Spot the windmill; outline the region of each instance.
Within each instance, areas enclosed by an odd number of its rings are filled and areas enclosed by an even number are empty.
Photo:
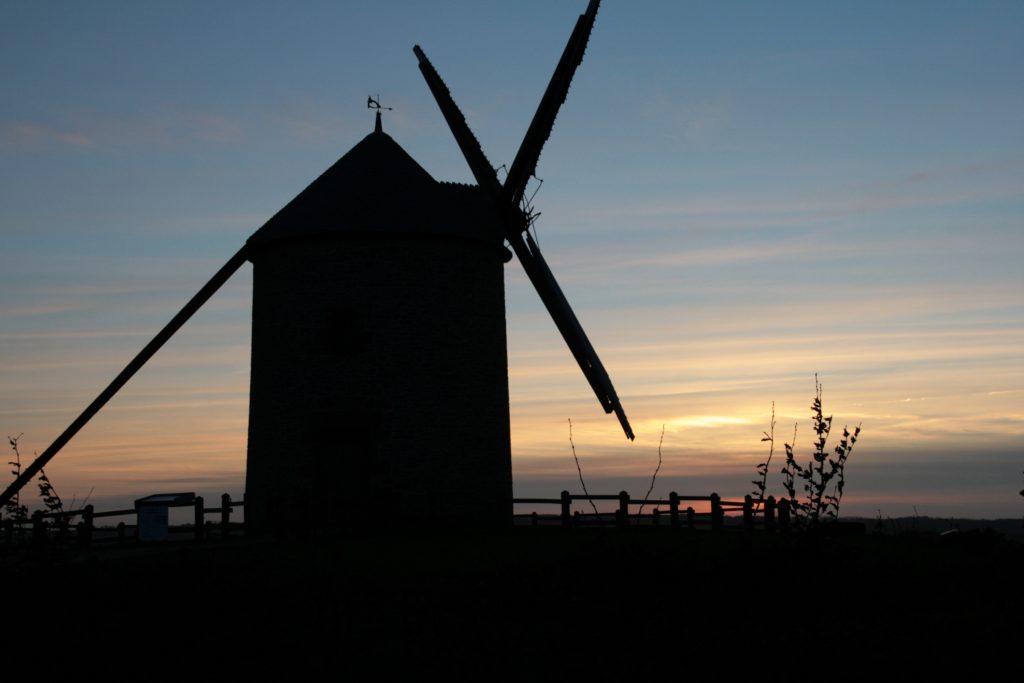
[[[607,414],[615,412],[628,439],[634,436],[607,373],[528,231],[534,216],[523,194],[587,45],[599,2],[592,0],[575,27],[504,184],[500,182],[441,79],[419,46],[413,47],[422,72],[479,185],[475,187],[436,181],[382,130],[379,101],[375,129],[261,227],[58,438],[0,496],[0,506],[32,478],[247,260],[253,263],[253,334],[245,520],[257,529],[298,520],[345,527],[417,517],[492,525],[508,524],[512,493],[503,268],[510,256],[503,242],[515,253]]]

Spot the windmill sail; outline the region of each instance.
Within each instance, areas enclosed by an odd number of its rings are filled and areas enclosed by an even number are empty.
[[[504,186],[503,204],[517,206],[522,198],[525,187],[530,177],[534,175],[541,151],[550,134],[559,109],[566,99],[571,82],[577,68],[581,64],[598,9],[599,0],[591,0],[585,13],[580,16],[513,162]]]
[[[497,199],[502,187],[499,182],[494,168],[487,159],[478,140],[469,128],[464,116],[451,96],[450,91],[419,45],[415,45],[413,50],[419,61],[419,67],[447,122],[479,186],[485,190],[493,199]]]
[[[609,376],[541,254],[539,248],[529,234],[525,232],[525,243],[522,235],[518,236],[519,247],[515,241],[510,241],[530,279],[552,317],[569,348],[602,405],[606,413],[615,413],[627,437],[632,441],[635,437]]]
[[[504,186],[499,183],[495,172],[442,79],[419,46],[412,48],[419,61],[419,67],[479,185],[491,197],[508,241],[606,412],[615,412],[627,437],[632,440],[634,434],[606,371],[535,243],[526,231],[529,225],[527,216],[519,206],[527,180],[533,173],[542,148],[548,137],[561,104],[565,99],[575,70],[581,62],[598,7],[598,0],[591,0],[586,13],[580,16],[514,162]]]
[[[244,245],[132,360],[79,416],[42,454],[38,456],[0,496],[0,508],[4,505],[47,464],[134,375],[237,270],[248,258],[248,249]]]

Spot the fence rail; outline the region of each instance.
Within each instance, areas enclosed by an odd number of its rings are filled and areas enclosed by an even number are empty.
[[[532,526],[539,526],[542,519],[550,521],[556,520],[566,527],[603,523],[602,517],[611,513],[584,513],[572,510],[573,501],[600,501],[617,500],[620,506],[613,512],[616,525],[622,527],[633,525],[640,525],[646,518],[649,525],[658,526],[663,513],[657,507],[646,517],[639,512],[630,515],[630,507],[668,506],[669,527],[695,529],[697,525],[706,526],[715,531],[724,529],[726,512],[741,512],[744,529],[752,531],[760,525],[765,530],[788,530],[790,525],[790,503],[786,498],[778,501],[772,496],[762,500],[755,500],[748,494],[743,501],[723,501],[717,493],[704,496],[683,496],[671,491],[667,499],[633,499],[625,490],[616,495],[595,495],[573,494],[562,490],[560,498],[515,498],[513,504],[558,505],[561,511],[557,514],[541,515],[536,512],[514,515],[518,518],[530,518]],[[709,502],[710,512],[696,512],[691,505],[681,510],[681,502]]]
[[[128,531],[131,527],[137,531],[137,524],[131,525],[121,522],[114,529],[115,535],[102,539],[96,538],[96,519],[137,516],[140,511],[136,508],[101,511],[96,512],[92,504],[76,510],[57,512],[44,512],[38,509],[28,520],[0,519],[1,538],[5,544],[15,543],[17,536],[24,540],[26,536],[24,527],[29,526],[28,537],[34,542],[43,542],[54,537],[60,540],[69,537],[73,519],[80,518],[74,525],[75,537],[84,546],[89,546],[98,540],[109,540],[124,541],[128,539]],[[234,502],[229,494],[223,493],[219,507],[206,507],[203,496],[197,496],[186,504],[168,503],[166,507],[191,507],[193,511],[193,524],[189,526],[168,526],[168,533],[190,533],[198,540],[204,539],[213,527],[221,537],[226,537],[242,526],[230,520],[234,508],[244,507],[244,500]],[[208,523],[206,515],[220,515],[219,523],[213,525]]]
[[[558,498],[513,498],[513,505],[543,505],[558,506],[558,513],[540,514],[536,511],[512,515],[514,519],[529,519],[531,526],[541,526],[543,521],[567,527],[607,525],[606,518],[612,517],[614,526],[661,526],[666,515],[668,528],[723,530],[727,512],[739,512],[742,516],[742,528],[750,532],[759,527],[769,531],[787,531],[790,525],[789,500],[776,501],[774,497],[756,501],[749,495],[742,501],[724,501],[715,493],[703,496],[680,495],[672,491],[667,499],[634,499],[625,490],[617,494],[583,495],[562,491]],[[77,510],[61,512],[36,511],[28,520],[0,519],[0,540],[8,545],[27,538],[35,542],[44,542],[49,539],[69,539],[74,519],[74,536],[81,545],[88,546],[97,541],[127,541],[129,529],[133,529],[132,537],[137,537],[138,525],[118,523],[113,536],[97,537],[96,520],[117,517],[138,516],[138,508],[96,511],[91,504]],[[202,540],[212,533],[225,538],[244,525],[230,521],[235,508],[244,508],[245,500],[235,501],[225,492],[218,507],[205,507],[203,496],[197,496],[188,503],[168,503],[166,507],[190,507],[194,510],[192,526],[170,526],[167,531],[180,534],[191,533],[196,540]],[[573,502],[618,501],[618,506],[613,512],[587,513],[572,510]],[[709,502],[709,512],[696,512],[692,506],[682,507],[682,503]],[[220,515],[216,523],[207,520],[207,515]],[[652,507],[651,513],[643,514],[643,507]],[[660,506],[668,506],[667,513]]]

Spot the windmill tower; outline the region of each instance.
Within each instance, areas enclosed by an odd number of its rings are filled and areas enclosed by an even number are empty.
[[[476,188],[437,182],[381,129],[379,110],[376,129],[249,238],[249,256],[254,268],[251,392],[246,497],[247,522],[260,527],[300,518],[338,527],[393,523],[404,517],[494,525],[508,521],[512,491],[503,272],[506,255],[499,228]]]
[[[508,523],[512,488],[503,278],[504,241],[508,241],[607,412],[616,412],[629,439],[633,436],[610,380],[528,231],[532,216],[522,197],[592,30],[598,2],[593,0],[576,27],[503,186],[441,79],[419,46],[414,48],[422,72],[479,184],[474,188],[438,183],[381,130],[379,110],[376,129],[248,240],[254,266],[253,350],[247,485],[247,518],[256,525],[287,519],[288,511],[335,525],[386,523],[412,509],[418,517],[492,525]],[[375,502],[385,498],[405,501],[392,509]]]
[[[346,527],[416,518],[491,526],[509,524],[512,495],[503,265],[514,252],[606,412],[616,414],[628,439],[634,437],[610,379],[529,232],[534,215],[523,194],[586,48],[599,3],[592,0],[575,27],[503,185],[441,79],[419,45],[414,48],[422,72],[478,183],[476,187],[437,182],[382,130],[379,113],[374,130],[257,231],[64,432],[0,496],[0,506],[35,475],[241,265],[250,260],[254,266],[252,367],[245,520],[257,530],[296,520]]]

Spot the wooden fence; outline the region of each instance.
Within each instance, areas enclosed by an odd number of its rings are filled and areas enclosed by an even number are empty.
[[[684,496],[672,491],[667,499],[633,499],[625,490],[616,495],[580,495],[562,491],[560,498],[515,498],[513,504],[547,505],[560,506],[560,513],[543,515],[536,512],[513,515],[518,520],[528,519],[531,526],[555,523],[564,526],[607,525],[610,514],[614,525],[620,527],[635,525],[659,526],[663,524],[662,517],[667,516],[667,527],[692,529],[705,528],[720,532],[724,527],[727,513],[740,513],[742,517],[742,528],[749,531],[759,528],[770,531],[789,531],[791,518],[789,501],[785,499],[778,501],[772,496],[762,500],[755,500],[749,494],[741,501],[723,501],[716,492],[706,496]],[[584,513],[572,510],[573,501],[586,501],[591,502],[617,500],[618,506],[613,513]],[[682,507],[683,502],[708,502],[709,512],[696,512],[692,506]],[[648,506],[655,508],[647,515],[641,515],[642,508]],[[639,508],[635,514],[630,513],[631,507]],[[661,506],[668,506],[667,512],[661,511]]]
[[[137,525],[121,522],[114,527],[113,533],[101,539],[96,537],[97,519],[136,516],[139,510],[133,508],[96,512],[93,505],[87,505],[80,509],[64,512],[44,512],[38,509],[25,524],[13,519],[0,520],[3,541],[8,544],[15,542],[16,536],[27,537],[37,543],[52,539],[69,541],[73,527],[75,539],[83,546],[90,546],[95,541],[116,541],[123,542],[136,537]],[[241,525],[230,521],[234,507],[244,507],[244,501],[233,501],[228,493],[223,493],[220,507],[206,507],[203,496],[197,496],[186,505],[170,503],[166,507],[191,507],[193,511],[193,524],[189,526],[169,526],[168,531],[172,533],[190,534],[197,540],[203,540],[212,530],[221,537],[227,537],[232,531],[241,529]],[[220,515],[215,525],[208,522],[206,515]],[[24,525],[30,526],[29,533],[25,533]]]
[[[560,507],[557,514],[526,513],[513,515],[514,519],[527,520],[531,526],[554,525],[569,527],[612,525],[619,527],[640,526],[663,526],[674,529],[707,529],[718,531],[724,529],[727,513],[739,513],[742,517],[742,529],[750,531],[760,528],[769,531],[787,531],[790,526],[789,500],[776,501],[774,497],[756,501],[749,495],[742,501],[723,501],[716,492],[706,496],[684,496],[672,491],[667,499],[634,499],[625,491],[612,495],[580,495],[562,491],[559,498],[514,498],[513,505],[548,505]],[[80,509],[61,513],[36,511],[28,521],[9,519],[0,520],[0,538],[7,545],[26,538],[38,543],[52,539],[71,540],[73,527],[75,540],[83,546],[89,546],[98,541],[112,541],[123,542],[136,537],[137,525],[121,523],[101,538],[97,537],[97,519],[136,516],[138,509],[125,509],[96,512],[91,504]],[[224,493],[219,507],[205,507],[203,496],[197,496],[189,503],[168,504],[168,507],[191,507],[193,511],[193,524],[189,526],[170,526],[168,531],[182,535],[190,534],[197,540],[202,540],[213,533],[222,538],[243,528],[242,524],[232,522],[231,517],[235,508],[244,507],[244,501],[233,501],[230,494]],[[617,501],[618,505],[613,513],[585,513],[572,510],[573,501]],[[682,507],[682,503],[709,502],[709,512],[696,512],[692,506]],[[219,515],[216,522],[207,521],[207,515]],[[653,508],[648,514],[642,514],[644,506]]]

